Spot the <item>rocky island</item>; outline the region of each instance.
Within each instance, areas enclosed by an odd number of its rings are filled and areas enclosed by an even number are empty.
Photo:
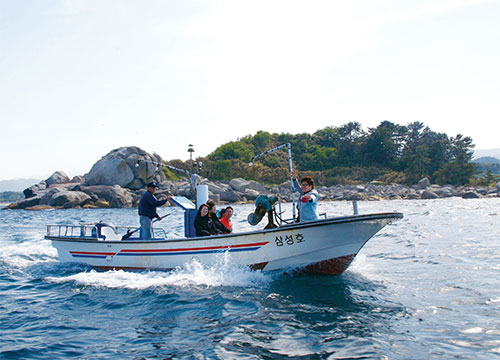
[[[178,195],[194,199],[189,179],[169,180],[163,170],[163,161],[159,155],[149,153],[134,146],[115,149],[96,162],[87,174],[70,179],[63,171],[57,171],[47,179],[23,190],[24,198],[10,204],[3,209],[15,209],[38,210],[54,208],[128,208],[137,206],[139,200],[145,189],[145,185],[152,180],[160,184],[157,193],[158,197],[169,194]],[[321,200],[371,200],[394,199],[433,199],[453,197],[472,198],[499,197],[500,183],[495,187],[474,187],[431,184],[428,178],[424,178],[416,184],[410,186],[398,184],[383,184],[375,181],[366,184],[322,186],[317,187]],[[214,181],[197,176],[196,182],[208,185],[209,198],[221,203],[232,203],[253,202],[260,194],[277,196],[283,201],[291,201],[290,181],[272,185],[262,184],[255,181],[236,178],[226,181]]]

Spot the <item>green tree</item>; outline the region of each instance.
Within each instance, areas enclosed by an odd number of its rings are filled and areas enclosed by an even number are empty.
[[[404,126],[383,120],[376,128],[370,128],[366,133],[358,122],[350,122],[339,127],[326,127],[311,134],[305,133],[298,134],[258,132],[220,146],[205,159],[198,159],[204,162],[204,175],[214,179],[227,179],[239,176],[260,181],[278,183],[288,180],[287,152],[284,148],[259,159],[253,167],[248,166],[249,160],[254,156],[281,144],[291,143],[294,167],[303,174],[307,173],[324,184],[332,184],[336,182],[351,183],[372,181],[376,179],[384,181],[403,181],[414,183],[424,176],[430,176],[431,182],[448,183],[460,185],[470,182],[474,175],[474,166],[470,163],[473,146],[471,138],[460,135],[450,138],[446,134],[433,132],[421,122],[414,122]]]
[[[487,186],[492,186],[496,185],[499,180],[500,180],[500,176],[496,175],[495,175],[489,170],[487,170],[483,175],[483,176],[478,179],[477,182],[478,185]]]
[[[401,159],[401,166],[405,173],[408,181],[415,183],[422,178],[429,175],[429,165],[431,161],[430,156],[431,156],[428,144],[426,144],[424,135],[430,130],[420,122],[414,122],[407,125],[406,140],[405,138]]]
[[[455,137],[450,139],[447,154],[447,162],[436,171],[435,179],[437,183],[442,184],[462,185],[470,182],[475,172],[475,165],[469,161],[472,159],[474,146],[470,137],[465,137],[460,134]]]
[[[355,165],[356,160],[360,159],[359,152],[360,146],[361,148],[362,141],[366,134],[362,129],[360,122],[350,122],[342,126],[337,129],[338,136],[336,138],[338,152],[338,156],[342,164],[346,166],[351,166]]]
[[[398,169],[398,161],[401,156],[403,142],[406,132],[406,127],[394,124],[388,121],[384,121],[376,128],[370,128],[369,133],[363,147],[363,152],[366,165],[376,165],[394,169]]]

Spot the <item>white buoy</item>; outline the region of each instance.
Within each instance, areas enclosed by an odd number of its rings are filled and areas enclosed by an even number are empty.
[[[198,210],[200,206],[208,201],[208,186],[206,185],[198,185],[196,188],[196,204]]]

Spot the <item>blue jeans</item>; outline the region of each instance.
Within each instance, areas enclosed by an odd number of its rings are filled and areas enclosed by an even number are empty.
[[[142,216],[141,214],[140,219],[140,226],[141,224],[140,233],[140,238],[144,240],[149,240],[153,238],[152,223],[152,219],[147,216]]]

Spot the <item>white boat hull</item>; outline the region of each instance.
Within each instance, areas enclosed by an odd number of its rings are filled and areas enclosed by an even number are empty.
[[[104,269],[170,269],[181,267],[195,259],[204,264],[216,263],[218,254],[228,252],[233,263],[265,271],[288,269],[299,269],[310,272],[330,274],[341,274],[349,265],[366,242],[386,225],[403,217],[401,213],[382,213],[327,219],[314,222],[289,224],[275,229],[207,237],[186,238],[146,241],[105,241],[59,236],[46,236],[57,250],[61,261],[81,263]]]

